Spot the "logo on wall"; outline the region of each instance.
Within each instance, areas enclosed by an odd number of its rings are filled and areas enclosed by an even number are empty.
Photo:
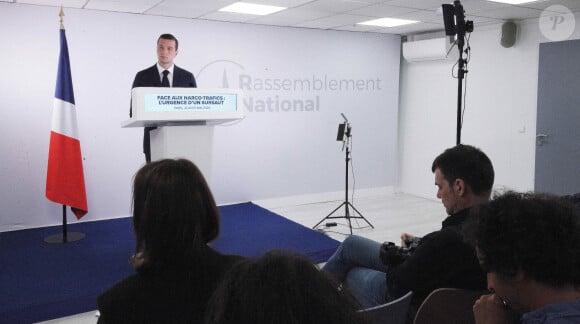
[[[266,68],[261,75],[249,72],[243,65],[231,60],[215,60],[202,67],[197,75],[198,83],[206,87],[229,88],[237,88],[243,91],[243,104],[248,112],[317,112],[321,111],[324,95],[330,95],[334,92],[363,91],[375,91],[382,90],[381,80],[377,78],[373,79],[337,79],[324,75],[310,75],[306,77],[287,77],[276,75],[272,76]]]
[[[560,5],[552,5],[545,9],[542,13],[539,19],[539,25],[541,33],[548,39],[552,41],[560,41],[568,39],[574,31],[575,27],[575,18],[573,13],[567,7]]]

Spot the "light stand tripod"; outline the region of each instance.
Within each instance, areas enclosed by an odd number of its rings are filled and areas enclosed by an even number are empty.
[[[463,83],[466,73],[468,72],[465,67],[467,62],[463,57],[466,32],[471,33],[473,30],[473,22],[465,19],[465,13],[460,0],[455,0],[453,4],[443,4],[442,7],[444,18],[445,31],[447,36],[457,36],[456,42],[459,51],[458,68],[458,89],[457,102],[456,143],[458,146],[461,142],[462,116]]]
[[[353,234],[352,230],[352,226],[351,219],[363,219],[371,228],[375,228],[354,206],[349,200],[348,190],[349,186],[349,176],[348,167],[350,159],[350,146],[351,128],[345,116],[341,114],[344,119],[345,119],[345,123],[339,125],[339,132],[337,140],[343,140],[343,150],[346,146],[345,157],[345,200],[337,207],[325,217],[312,227],[314,229],[320,225],[324,221],[328,219],[347,218],[348,224],[350,230],[350,234]],[[343,206],[344,206],[345,216],[331,216]],[[351,215],[350,208],[355,211],[357,215]]]

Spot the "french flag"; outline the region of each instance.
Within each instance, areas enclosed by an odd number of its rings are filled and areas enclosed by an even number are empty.
[[[48,162],[46,188],[46,197],[51,201],[65,205],[70,206],[72,211],[78,219],[84,216],[88,211],[83,168],[81,151],[77,125],[76,112],[67,42],[64,27],[60,28],[60,51],[51,129]]]

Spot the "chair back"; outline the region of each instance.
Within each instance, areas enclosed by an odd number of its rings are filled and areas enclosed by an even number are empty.
[[[439,288],[430,293],[418,308],[413,324],[475,324],[473,312],[473,305],[480,296],[487,293],[487,291],[477,290],[470,290],[454,288]]]
[[[408,310],[413,293],[414,292],[410,291],[408,293],[401,297],[388,303],[373,307],[360,310],[359,314],[365,319],[368,324],[404,324],[406,320]]]

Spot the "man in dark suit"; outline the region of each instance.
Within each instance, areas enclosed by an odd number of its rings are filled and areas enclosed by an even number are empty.
[[[196,87],[196,82],[194,76],[191,72],[178,67],[172,62],[178,53],[178,41],[172,34],[162,34],[157,41],[157,54],[158,60],[156,64],[148,68],[137,73],[133,83],[132,88],[139,87]],[[157,127],[144,127],[143,150],[147,163],[151,162],[150,141],[150,131]],[[132,113],[130,110],[130,118]]]

